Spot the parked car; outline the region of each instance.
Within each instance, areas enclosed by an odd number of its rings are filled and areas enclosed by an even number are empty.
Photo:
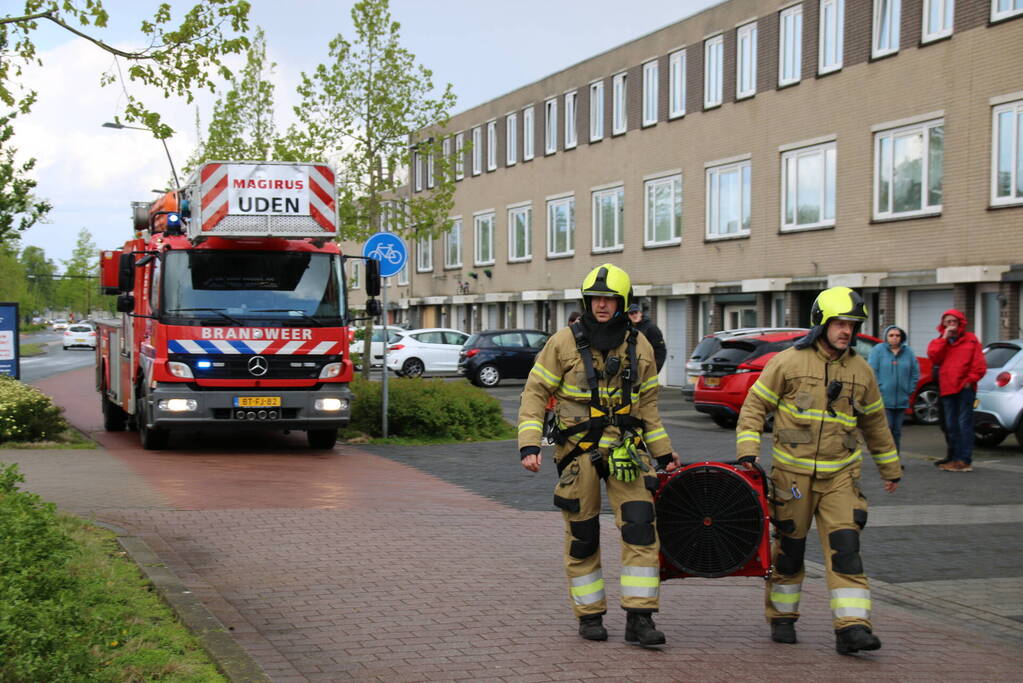
[[[974,413],[976,443],[981,446],[992,447],[999,445],[1008,435],[1014,433],[1018,444],[1023,448],[1023,338],[989,343],[983,349],[988,368],[986,373],[977,385],[977,406]]]
[[[490,387],[497,386],[502,379],[523,379],[527,377],[533,365],[535,357],[543,347],[550,335],[540,330],[524,329],[508,329],[504,330],[488,330],[471,335],[462,347],[458,361],[458,372],[466,376],[470,381],[479,386]]]
[[[418,377],[428,372],[456,372],[459,355],[462,346],[469,337],[467,333],[452,329],[442,328],[424,328],[412,330],[396,330],[394,336],[388,340],[388,348],[387,367],[401,376]]]
[[[694,398],[695,386],[702,371],[702,363],[714,353],[720,349],[723,340],[772,332],[797,331],[808,332],[806,328],[763,327],[759,328],[751,327],[719,331],[705,335],[696,346],[686,363],[687,382],[683,385],[682,390],[683,399],[692,402]]]
[[[384,337],[384,328],[380,326],[374,326],[371,347],[371,367],[380,367],[383,363]],[[350,354],[354,362],[359,366],[363,361],[362,356],[364,349],[364,339],[358,337],[365,335],[365,328],[353,329],[353,337],[349,344]],[[404,329],[394,325],[387,325],[387,337],[388,343],[396,343],[397,339],[396,333]]]
[[[709,415],[719,426],[730,429],[735,427],[738,415],[750,387],[756,382],[767,363],[775,354],[790,347],[806,333],[805,329],[780,332],[766,332],[749,336],[722,340],[720,349],[702,364],[702,374],[698,380],[694,396],[695,410]],[[907,411],[915,415],[914,406],[922,390],[933,386],[930,373],[931,363],[926,357],[917,357],[921,375]],[[860,333],[853,348],[865,358],[869,356],[870,350],[881,341],[875,337]],[[938,421],[934,407],[934,422]]]
[[[96,349],[96,333],[94,328],[90,325],[79,323],[73,323],[66,328],[63,335],[62,346],[66,350],[72,347],[87,347],[92,349]]]

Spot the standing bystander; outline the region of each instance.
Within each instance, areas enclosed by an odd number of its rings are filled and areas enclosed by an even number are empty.
[[[639,302],[634,302],[629,307],[627,313],[633,327],[645,336],[653,348],[654,352],[657,371],[660,372],[666,359],[666,346],[663,334],[659,328],[650,320],[644,317],[642,307]]]
[[[868,362],[875,373],[884,403],[888,425],[896,445],[896,449],[901,453],[901,429],[906,409],[919,378],[919,365],[912,348],[908,346],[906,332],[898,326],[892,325],[885,328],[883,336],[884,343],[876,345],[869,354]]]

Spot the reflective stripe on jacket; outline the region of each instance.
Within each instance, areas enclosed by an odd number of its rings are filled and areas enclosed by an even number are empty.
[[[540,445],[544,411],[551,394],[557,398],[556,413],[560,428],[566,428],[588,420],[591,395],[583,363],[570,327],[563,327],[552,336],[537,356],[522,393],[518,421],[518,448]],[[637,335],[636,354],[639,371],[632,385],[632,406],[629,414],[643,421],[643,438],[652,457],[658,457],[672,453],[670,440],[661,422],[657,408],[658,379],[653,350],[649,342],[641,335]],[[620,357],[622,370],[613,379],[599,379],[599,391],[602,403],[621,407],[621,373],[628,365],[628,343],[624,342],[606,356]],[[598,446],[606,449],[618,440],[621,432],[614,425],[605,429]],[[604,354],[591,348],[594,367],[600,377],[605,365]],[[569,440],[576,441],[583,437],[582,432]]]
[[[883,478],[889,480],[901,477],[901,465],[885,416],[884,407],[874,373],[862,357],[850,351],[831,361],[816,345],[806,349],[789,348],[772,358],[749,392],[740,413],[736,430],[736,449],[738,458],[759,455],[761,434],[766,416],[771,410],[775,413],[772,454],[773,466],[779,469],[827,478],[863,460],[859,432],[866,442],[869,451]],[[836,380],[842,383],[841,393],[828,407],[827,386]]]

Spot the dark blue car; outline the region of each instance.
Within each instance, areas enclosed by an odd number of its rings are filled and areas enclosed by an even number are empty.
[[[458,359],[458,372],[478,386],[490,387],[497,386],[502,379],[523,379],[527,377],[532,367],[536,355],[543,347],[550,335],[540,330],[522,329],[507,329],[505,330],[489,330],[473,334],[469,338],[463,345]]]

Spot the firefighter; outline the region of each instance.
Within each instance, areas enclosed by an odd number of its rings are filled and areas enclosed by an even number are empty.
[[[602,642],[609,637],[601,619],[607,609],[599,548],[602,479],[622,537],[620,589],[620,603],[627,614],[625,641],[648,647],[664,644],[666,636],[656,628],[651,615],[659,609],[659,544],[656,531],[652,493],[658,482],[653,464],[671,471],[680,464],[657,412],[658,380],[652,346],[631,326],[625,313],[632,296],[630,278],[623,269],[605,263],[588,273],[581,288],[584,313],[579,320],[553,334],[536,358],[522,394],[518,422],[518,443],[523,467],[538,473],[542,459],[540,446],[544,409],[551,395],[556,397],[555,461],[559,477],[554,494],[554,505],[562,510],[565,526],[564,560],[571,603],[583,638]]]
[[[859,488],[862,455],[859,429],[889,493],[896,491],[903,470],[888,426],[878,385],[869,365],[852,347],[867,312],[861,296],[847,287],[832,287],[818,294],[811,311],[811,331],[793,346],[772,358],[744,401],[737,425],[737,456],[746,465],[757,460],[766,415],[774,411],[771,481],[775,484],[772,514],[776,532],[772,555],[774,570],[766,586],[766,613],[774,642],[796,643],[795,623],[798,618],[806,537],[812,518],[816,519],[825,561],[837,652],[844,654],[881,648],[880,640],[872,633],[870,590],[859,553],[861,532],[867,520],[867,502]]]

